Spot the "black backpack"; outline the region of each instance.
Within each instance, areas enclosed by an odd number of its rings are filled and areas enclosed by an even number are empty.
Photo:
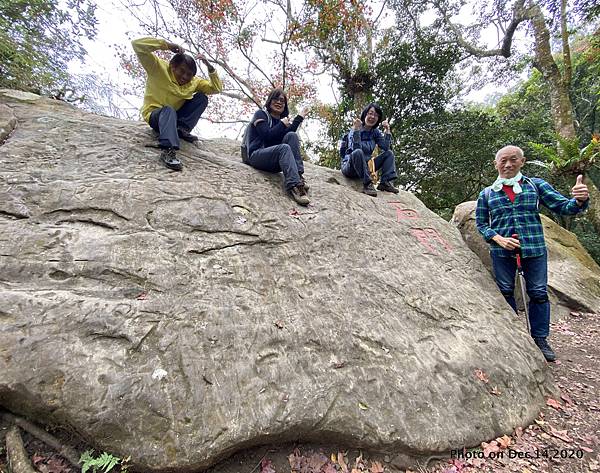
[[[348,133],[346,133],[341,137],[340,141],[339,150],[340,159],[343,159],[346,154],[347,154],[349,150],[348,148],[349,142],[348,137]]]
[[[249,131],[250,127],[254,125],[252,121],[253,117],[248,124],[247,124],[242,137],[242,142],[240,148],[242,162],[247,163],[249,156],[248,151],[249,153]],[[272,118],[270,114],[265,112],[267,117],[269,128],[272,126]]]

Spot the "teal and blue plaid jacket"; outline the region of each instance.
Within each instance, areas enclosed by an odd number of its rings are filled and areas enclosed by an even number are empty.
[[[522,257],[529,257],[541,256],[546,250],[541,220],[539,214],[539,204],[542,204],[555,213],[563,215],[574,215],[586,209],[589,204],[589,200],[580,208],[574,198],[570,199],[563,196],[548,183],[542,179],[524,177],[522,183],[523,192],[516,195],[513,204],[503,190],[497,192],[491,189],[482,191],[478,196],[476,211],[476,226],[486,241],[490,243],[490,251],[499,256],[509,257],[514,256],[513,252],[504,249],[491,240],[497,234],[507,238],[516,233],[519,237]]]

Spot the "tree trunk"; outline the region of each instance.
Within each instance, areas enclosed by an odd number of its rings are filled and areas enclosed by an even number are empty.
[[[588,187],[590,198],[590,205],[587,211],[586,218],[600,235],[600,191],[596,185],[588,175],[584,182]]]
[[[535,55],[534,66],[541,72],[549,87],[551,106],[551,113],[555,129],[559,136],[568,139],[574,139],[577,137],[575,127],[572,103],[569,95],[568,82],[562,76],[552,54],[550,43],[550,33],[546,24],[542,11],[538,5],[533,5],[530,10],[535,40]]]

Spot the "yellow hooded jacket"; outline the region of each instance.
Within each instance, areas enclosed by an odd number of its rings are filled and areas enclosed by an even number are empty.
[[[168,50],[168,44],[165,40],[148,37],[132,40],[133,48],[141,64],[148,74],[143,103],[141,110],[142,118],[148,123],[152,111],[168,105],[177,110],[198,91],[208,95],[218,93],[223,90],[223,85],[216,71],[209,73],[209,80],[193,77],[190,82],[182,86],[178,84],[170,69],[168,62],[157,57],[152,52],[158,50]]]

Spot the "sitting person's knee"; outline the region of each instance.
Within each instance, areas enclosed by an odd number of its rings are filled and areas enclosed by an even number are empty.
[[[353,151],[352,150],[351,157],[353,159],[359,159],[363,160],[365,159],[365,155],[362,150],[358,149]]]
[[[284,143],[280,145],[278,145],[280,154],[283,155],[285,155],[292,152],[292,150],[290,146],[288,144]]]
[[[201,92],[197,92],[194,97],[200,104],[204,104],[204,105],[208,104],[208,96],[205,94]]]

